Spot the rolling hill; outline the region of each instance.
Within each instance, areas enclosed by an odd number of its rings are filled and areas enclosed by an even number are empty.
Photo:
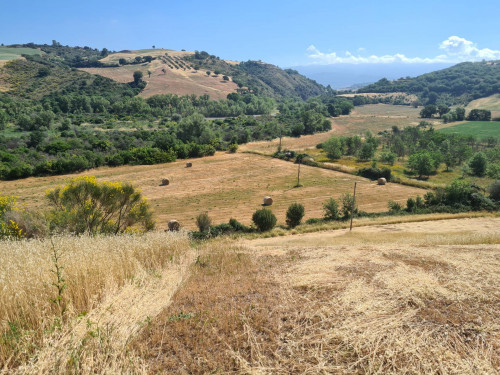
[[[500,61],[485,61],[481,62],[466,62],[458,64],[448,68],[425,74],[412,78],[401,78],[397,80],[391,81],[384,78],[372,84],[358,90],[358,92],[369,93],[380,93],[401,92],[418,95],[422,104],[466,104],[472,100],[500,93]]]
[[[101,51],[87,47],[74,47],[62,46],[56,42],[51,45],[43,45],[27,44],[5,47],[0,51],[3,61],[8,61],[0,72],[0,90],[19,96],[38,99],[42,96],[52,94],[71,87],[80,87],[82,78],[93,82],[96,75],[110,79],[121,85],[123,90],[127,87],[123,85],[133,81],[133,73],[138,70],[142,72],[146,85],[139,95],[145,97],[160,94],[195,95],[199,96],[207,94],[213,99],[225,99],[229,93],[249,91],[257,95],[276,98],[293,97],[304,100],[327,92],[325,87],[291,69],[284,70],[276,66],[258,61],[237,62],[222,59],[204,52],[175,51],[163,49],[129,50],[111,53],[105,49]],[[39,85],[34,81],[41,67],[56,69],[64,78],[56,83]],[[37,91],[42,85],[45,89],[41,94]],[[82,71],[93,76],[82,76]]]

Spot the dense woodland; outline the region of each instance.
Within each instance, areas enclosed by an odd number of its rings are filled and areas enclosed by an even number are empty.
[[[448,68],[429,73],[413,78],[408,77],[399,79],[395,81],[390,81],[384,78],[372,84],[358,90],[360,92],[370,92],[381,93],[402,92],[418,95],[421,104],[443,104],[447,105],[456,104],[465,104],[472,100],[482,97],[489,96],[493,94],[500,93],[500,61],[485,61],[481,62],[464,62]]]
[[[258,89],[229,94],[226,100],[211,100],[208,95],[197,96],[157,95],[144,99],[136,95],[146,86],[139,75],[134,75],[128,84],[118,83],[106,78],[77,70],[75,67],[105,56],[108,52],[86,48],[63,47],[54,41],[52,45],[38,47],[46,54],[27,56],[23,59],[11,61],[4,66],[0,78],[11,90],[0,95],[0,179],[11,179],[76,172],[104,165],[115,166],[126,164],[152,164],[172,161],[178,158],[199,157],[213,154],[216,150],[233,150],[240,144],[255,140],[270,139],[287,135],[297,136],[330,130],[331,125],[327,117],[349,114],[353,106],[352,100],[338,97],[322,89],[323,94],[304,101],[296,96],[285,99],[275,99],[258,94]],[[310,82],[302,76],[276,68],[283,74],[297,76],[298,83],[295,87],[301,90],[301,81]],[[199,64],[212,59],[209,54],[197,53]]]

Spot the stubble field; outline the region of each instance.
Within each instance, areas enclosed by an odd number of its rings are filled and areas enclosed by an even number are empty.
[[[275,200],[271,208],[278,218],[278,223],[284,224],[286,211],[290,203],[297,202],[305,206],[306,218],[323,217],[323,205],[330,197],[339,198],[341,194],[352,191],[354,182],[358,182],[357,191],[357,200],[360,209],[369,212],[386,211],[388,201],[393,200],[405,204],[408,197],[425,194],[426,190],[390,183],[382,187],[370,180],[351,175],[329,170],[305,166],[301,166],[300,188],[294,188],[297,181],[297,164],[252,154],[238,153],[234,154],[218,153],[215,156],[192,160],[193,168],[185,168],[185,161],[149,166],[127,166],[112,168],[100,168],[80,174],[29,179],[2,182],[2,194],[19,196],[20,201],[30,206],[44,207],[45,201],[44,194],[47,189],[64,183],[73,177],[80,175],[95,175],[98,179],[114,181],[132,181],[148,199],[154,211],[159,228],[165,228],[169,220],[175,219],[188,228],[194,229],[196,215],[207,211],[215,223],[227,222],[231,217],[250,225],[252,213],[261,207],[263,197],[269,195]],[[170,178],[169,186],[160,186],[161,178]]]

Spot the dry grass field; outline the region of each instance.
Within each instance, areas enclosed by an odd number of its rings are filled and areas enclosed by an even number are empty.
[[[491,110],[492,118],[500,118],[500,94],[494,94],[494,95],[484,98],[477,99],[469,103],[466,108],[467,112],[473,109],[484,109]]]
[[[181,68],[177,68],[163,59],[158,58],[150,63],[145,63],[134,65],[126,65],[118,67],[102,68],[85,68],[79,69],[92,74],[97,74],[114,80],[118,82],[125,83],[133,81],[133,73],[138,70],[143,73],[143,80],[147,82],[147,87],[138,95],[145,98],[153,95],[170,93],[180,95],[189,95],[194,94],[198,96],[207,94],[213,99],[225,99],[229,93],[236,92],[237,86],[232,80],[224,81],[221,75],[216,76],[212,73],[209,77],[204,70],[197,71],[191,68],[187,69]],[[177,59],[194,53],[190,52],[166,50],[162,49],[134,51],[126,53],[118,53],[112,54],[101,60],[106,63],[117,63],[120,58],[124,58],[128,60],[132,60],[137,56],[142,56],[164,57],[166,52],[171,57]],[[152,73],[149,78],[148,71]]]
[[[67,289],[61,294],[68,307],[60,319],[60,304],[51,302],[51,293],[55,295],[51,241],[0,242],[2,303],[0,310],[2,324],[0,374],[110,374],[123,373],[146,374],[203,374],[210,373],[265,374],[495,374],[500,371],[500,325],[497,318],[500,305],[500,217],[488,217],[356,227],[351,233],[343,230],[273,238],[210,241],[191,250],[184,234],[153,233],[142,236],[87,238],[60,237],[54,240],[55,248],[62,250],[61,263]],[[45,328],[25,331],[26,326],[7,325],[7,321],[22,322],[25,316]],[[5,357],[13,347],[15,356]]]
[[[305,166],[301,166],[301,188],[294,188],[297,176],[297,166],[293,163],[256,155],[240,153],[233,154],[219,153],[212,157],[190,160],[193,164],[193,168],[185,168],[186,161],[178,161],[173,163],[148,166],[127,166],[112,168],[101,168],[86,172],[79,175],[94,175],[99,179],[113,181],[131,181],[142,190],[154,210],[159,228],[165,228],[169,220],[176,219],[188,228],[195,229],[195,217],[201,213],[207,211],[215,223],[227,222],[232,217],[246,224],[250,224],[252,213],[261,206],[264,195],[271,195],[274,200],[272,208],[278,219],[278,223],[284,224],[286,210],[291,203],[298,202],[305,206],[306,218],[323,216],[323,203],[331,197],[339,198],[341,194],[352,191],[354,182],[358,181],[357,198],[360,209],[369,212],[386,211],[388,201],[392,200],[405,204],[408,197],[425,194],[425,190],[396,184],[381,186],[370,180],[334,171]],[[27,179],[2,182],[1,195],[18,195],[21,202],[31,206],[43,207],[45,190],[61,184],[76,175]],[[160,186],[161,178],[170,178],[169,186]]]
[[[401,128],[418,125],[422,119],[419,116],[420,109],[409,106],[399,106],[383,104],[372,104],[368,105],[360,106],[354,108],[350,115],[333,118],[329,118],[332,124],[332,130],[324,133],[318,133],[313,135],[301,136],[300,138],[286,137],[282,139],[282,147],[294,150],[304,150],[315,148],[316,144],[323,142],[333,135],[337,136],[348,135],[363,135],[368,129],[375,135],[379,132],[385,130],[391,130],[392,126],[397,126]],[[254,142],[241,146],[240,150],[255,151],[267,154],[273,154],[276,150],[279,143],[279,138],[270,142],[266,141]]]

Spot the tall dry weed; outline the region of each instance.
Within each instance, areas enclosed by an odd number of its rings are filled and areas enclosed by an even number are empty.
[[[189,248],[188,236],[184,233],[178,234],[157,232],[140,235],[133,235],[90,237],[63,236],[46,239],[15,241],[0,241],[0,367],[17,365],[28,360],[31,355],[39,349],[42,342],[48,335],[64,329],[77,315],[84,316],[96,308],[106,295],[113,294],[121,287],[127,284],[141,285],[145,275],[161,275],[161,271],[168,265],[177,263]]]

